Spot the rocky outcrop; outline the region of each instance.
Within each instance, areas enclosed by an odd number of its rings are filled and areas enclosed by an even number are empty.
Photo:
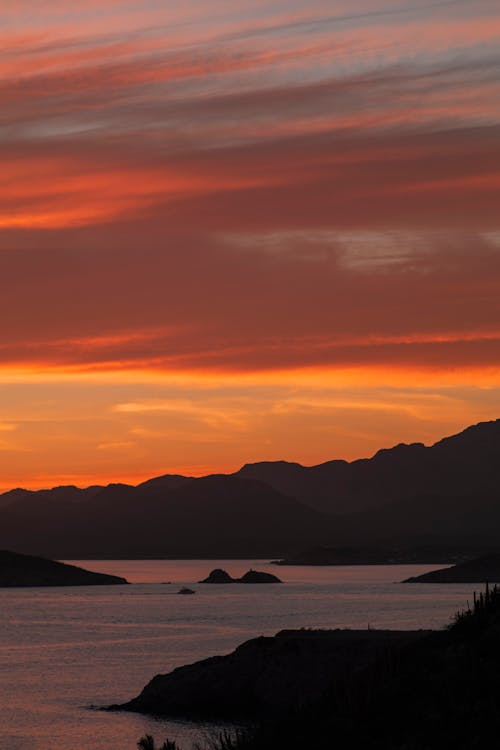
[[[249,584],[258,583],[282,583],[282,581],[276,576],[272,574],[265,572],[249,570],[239,579],[237,579],[237,582]]]
[[[281,632],[273,637],[261,637],[245,642],[229,655],[213,657],[175,670],[169,674],[156,676],[144,689],[138,697],[125,704],[113,706],[109,710],[124,710],[175,717],[236,719],[277,714],[294,709],[314,701],[341,680],[370,664],[390,647],[402,646],[423,635],[426,631],[354,631],[346,630],[324,631],[294,630]]]
[[[251,570],[247,571],[241,578],[233,578],[224,569],[213,569],[208,577],[198,583],[213,583],[217,584],[240,583],[283,583],[280,579],[272,574],[269,573]]]
[[[221,584],[234,583],[235,581],[225,570],[219,568],[212,570],[208,577],[198,583],[212,583]]]
[[[128,584],[126,578],[89,571],[72,565],[65,564],[44,558],[23,555],[7,551],[0,551],[0,587],[23,587],[56,586],[103,585]]]
[[[495,583],[500,582],[500,554],[496,555],[489,555],[471,560],[446,568],[433,571],[416,577],[412,577],[402,582],[407,583],[479,583],[490,582]]]

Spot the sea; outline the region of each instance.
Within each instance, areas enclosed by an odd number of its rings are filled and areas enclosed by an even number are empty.
[[[162,720],[131,713],[100,712],[99,707],[126,701],[137,695],[153,676],[207,657],[228,653],[245,640],[291,628],[412,629],[443,628],[472,599],[474,584],[401,584],[402,580],[442,566],[419,565],[357,566],[276,566],[265,560],[94,560],[90,561],[67,561],[91,570],[124,576],[132,585],[124,586],[0,589],[0,750],[134,750],[141,735],[152,734],[160,746],[167,737],[185,750],[202,745],[221,731],[221,726],[180,721]],[[212,569],[221,567],[237,578],[250,569],[272,572],[281,578],[284,584],[198,584]],[[195,595],[178,595],[184,585],[195,590]]]

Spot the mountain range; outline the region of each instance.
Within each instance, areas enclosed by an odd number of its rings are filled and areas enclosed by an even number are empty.
[[[476,552],[500,548],[500,420],[477,424],[427,447],[420,443],[400,444],[377,452],[372,458],[349,462],[336,460],[310,467],[282,461],[247,464],[233,475],[215,475],[199,478],[170,475],[155,477],[136,486],[117,484],[80,489],[72,486],[35,491],[16,489],[0,495],[0,546],[20,552],[63,558],[108,557],[278,557],[315,545],[390,545],[392,549],[419,545],[462,548]]]

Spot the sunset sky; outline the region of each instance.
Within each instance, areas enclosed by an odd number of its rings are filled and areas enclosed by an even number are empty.
[[[433,442],[474,422],[500,417],[500,5],[498,0],[308,0],[202,0],[176,3],[157,0],[16,0],[0,8],[0,489],[140,480],[170,471],[196,475],[235,470],[246,461],[282,459],[312,464],[333,458],[356,458],[401,441]]]

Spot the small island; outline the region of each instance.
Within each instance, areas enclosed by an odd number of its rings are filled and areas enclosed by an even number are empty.
[[[107,585],[129,584],[127,580],[121,577],[89,571],[75,566],[54,561],[49,559],[16,553],[8,551],[0,551],[0,587],[27,587]]]
[[[213,569],[208,577],[198,583],[214,583],[218,584],[241,583],[247,584],[260,583],[283,583],[276,575],[264,572],[251,570],[247,571],[241,578],[233,578],[224,569]]]
[[[418,576],[406,579],[403,583],[471,583],[500,582],[500,554],[495,554],[481,557],[454,565],[446,568],[440,569]]]

